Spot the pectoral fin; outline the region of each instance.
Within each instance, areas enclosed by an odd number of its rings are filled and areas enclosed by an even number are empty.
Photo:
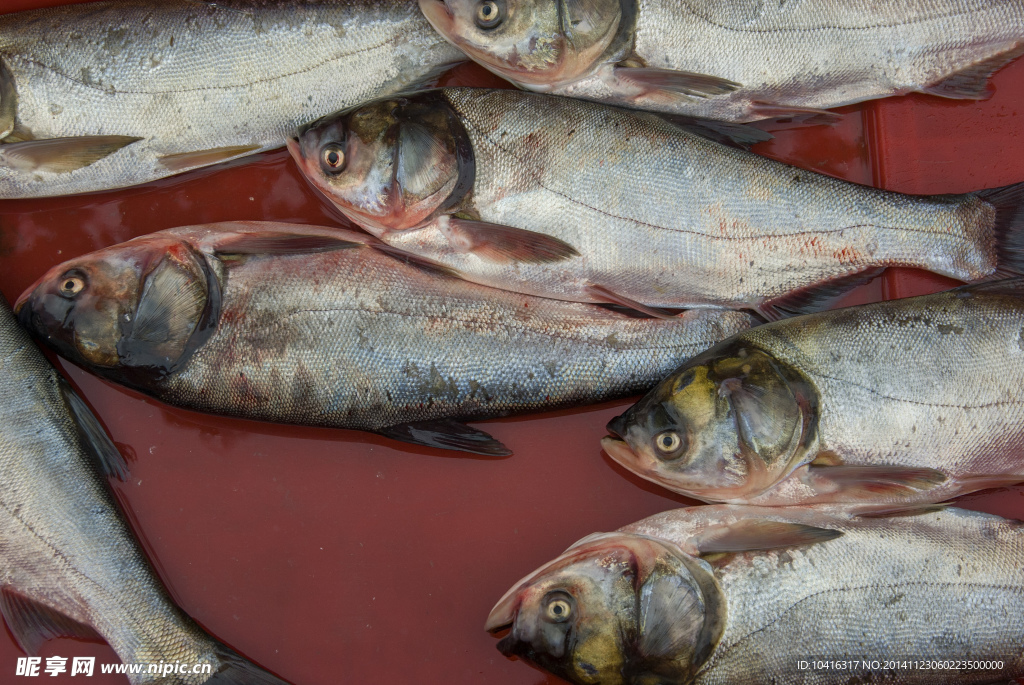
[[[357,242],[327,235],[268,231],[229,233],[217,239],[211,246],[214,254],[218,256],[237,255],[288,255],[314,253],[366,247],[366,243]]]
[[[896,466],[853,466],[843,465],[829,466],[810,464],[801,479],[821,494],[815,501],[850,502],[876,499],[880,497],[905,497],[929,490],[947,481],[947,476],[940,471],[931,468]]]
[[[748,519],[725,525],[711,526],[692,539],[700,554],[733,553],[808,545],[820,543],[837,538],[843,534],[839,531],[792,523],[760,519]]]
[[[468,452],[485,456],[508,456],[512,454],[511,450],[488,434],[453,420],[442,419],[431,421],[425,421],[400,424],[375,431],[387,437],[404,442],[443,449]]]
[[[103,474],[117,479],[121,481],[127,481],[128,467],[126,462],[92,412],[84,402],[65,381],[61,380],[59,386],[79,430],[80,437],[85,446],[93,455]]]
[[[18,644],[26,654],[35,655],[42,644],[47,640],[59,637],[75,637],[88,640],[102,639],[93,628],[74,620],[51,608],[28,598],[8,587],[3,587],[0,591],[0,613]]]
[[[138,137],[111,135],[45,139],[5,144],[0,144],[0,164],[8,167],[30,172],[39,171],[54,173],[68,173],[88,166],[133,143],[143,139]]]
[[[251,153],[258,150],[263,146],[257,145],[247,145],[243,146],[231,146],[166,155],[158,157],[158,163],[166,169],[175,172],[212,165]]]
[[[590,284],[585,287],[585,291],[589,296],[598,301],[616,304],[641,313],[652,318],[665,319],[672,319],[676,318],[672,314],[660,309],[646,306],[636,301],[621,295],[611,290],[599,285]]]
[[[440,229],[446,234],[454,248],[461,252],[470,252],[483,259],[498,263],[551,263],[578,256],[579,252],[569,244],[551,236],[519,228],[479,221],[451,217],[445,222],[439,222]]]
[[[716,76],[683,71],[645,67],[618,66],[614,70],[615,77],[631,82],[653,91],[660,91],[704,98],[731,92],[741,87],[741,84]]]
[[[1011,61],[1024,53],[1024,42],[1016,42],[1007,45],[1004,49],[992,57],[972,65],[922,89],[922,92],[941,97],[952,99],[968,99],[979,100],[986,99],[991,96],[991,92],[988,88],[989,80],[993,74]]]
[[[14,131],[16,125],[17,103],[17,91],[13,75],[5,61],[0,56],[0,140],[4,139]]]

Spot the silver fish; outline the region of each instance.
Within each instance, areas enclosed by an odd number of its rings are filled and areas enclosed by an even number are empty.
[[[22,321],[67,358],[167,402],[197,410],[271,421],[370,430],[412,443],[496,455],[510,453],[491,436],[451,420],[486,418],[581,404],[641,392],[690,355],[752,324],[751,316],[737,312],[690,312],[672,321],[634,319],[598,307],[533,298],[480,287],[412,265],[372,237],[335,229],[257,222],[240,222],[174,229],[146,236],[58,265],[27,291],[16,305]]]
[[[497,646],[506,655],[516,655],[576,684],[764,685],[846,685],[857,681],[926,685],[1005,682],[1024,673],[1024,614],[1018,610],[1024,600],[1024,528],[1020,522],[954,508],[892,518],[858,517],[838,508],[795,507],[782,509],[721,505],[667,511],[611,533],[590,535],[512,588],[492,610],[485,627],[492,632],[512,628]],[[832,667],[799,666],[820,659]],[[953,667],[959,659],[973,664]]]
[[[608,427],[617,437],[602,440],[607,453],[629,470],[671,489],[707,501],[777,505],[805,502],[936,502],[976,490],[1024,481],[1024,279],[1010,279],[927,296],[847,308],[781,321],[733,337],[680,367]]]
[[[468,280],[508,290],[572,301],[616,303],[657,315],[657,307],[753,308],[770,318],[818,308],[839,291],[887,266],[918,267],[968,282],[991,277],[998,270],[1019,271],[1024,264],[1018,214],[1024,185],[964,195],[908,196],[857,185],[728,148],[687,132],[655,115],[557,97],[512,91],[445,89],[399,99],[382,100],[317,122],[288,144],[306,178],[351,219],[394,247],[448,265]]]
[[[427,82],[464,56],[437,36],[412,3],[401,0],[314,0],[297,4],[280,0],[163,0],[117,0],[35,10],[0,16],[0,198],[37,197],[87,192],[133,185],[279,146],[297,126],[334,111]]]
[[[158,666],[182,664],[189,672],[160,671],[158,675],[144,673],[127,676],[132,684],[158,682],[173,685],[229,684],[286,685],[284,681],[259,668],[208,635],[174,605],[125,524],[100,474],[125,478],[127,466],[89,409],[49,364],[25,332],[17,324],[6,301],[0,299],[0,486],[0,613],[20,647],[31,655],[49,637],[70,636],[104,639],[125,663],[144,663]]]
[[[1019,0],[886,0],[807,0],[772,2],[756,0],[418,0],[425,15],[440,33],[486,68],[526,89],[641,108],[737,122],[797,117],[809,122],[835,119],[826,109],[872,99],[918,91],[954,99],[986,99],[988,77],[1024,51],[1024,4]]]

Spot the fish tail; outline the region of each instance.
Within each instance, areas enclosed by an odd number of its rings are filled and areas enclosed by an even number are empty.
[[[226,646],[218,643],[214,649],[214,654],[217,659],[218,664],[213,675],[203,685],[292,685],[288,682],[253,663]]]
[[[994,227],[997,256],[997,275],[1002,277],[1024,275],[1024,182],[981,191],[976,194],[995,208],[995,223]]]

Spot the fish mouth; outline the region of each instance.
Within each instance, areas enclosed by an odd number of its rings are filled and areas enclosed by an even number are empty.
[[[517,594],[518,587],[515,587],[513,592],[508,593],[503,597],[499,601],[491,611],[485,623],[485,630],[489,633],[494,634],[510,628],[513,626],[516,616]],[[505,642],[504,638],[501,642]]]
[[[630,447],[626,441],[615,437],[605,436],[601,441],[602,448],[614,461],[628,470],[635,472],[639,465],[639,460],[638,456]]]

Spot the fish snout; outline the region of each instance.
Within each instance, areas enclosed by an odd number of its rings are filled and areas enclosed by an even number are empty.
[[[619,439],[624,439],[627,431],[627,420],[625,414],[623,414],[611,419],[606,426],[607,431]]]

